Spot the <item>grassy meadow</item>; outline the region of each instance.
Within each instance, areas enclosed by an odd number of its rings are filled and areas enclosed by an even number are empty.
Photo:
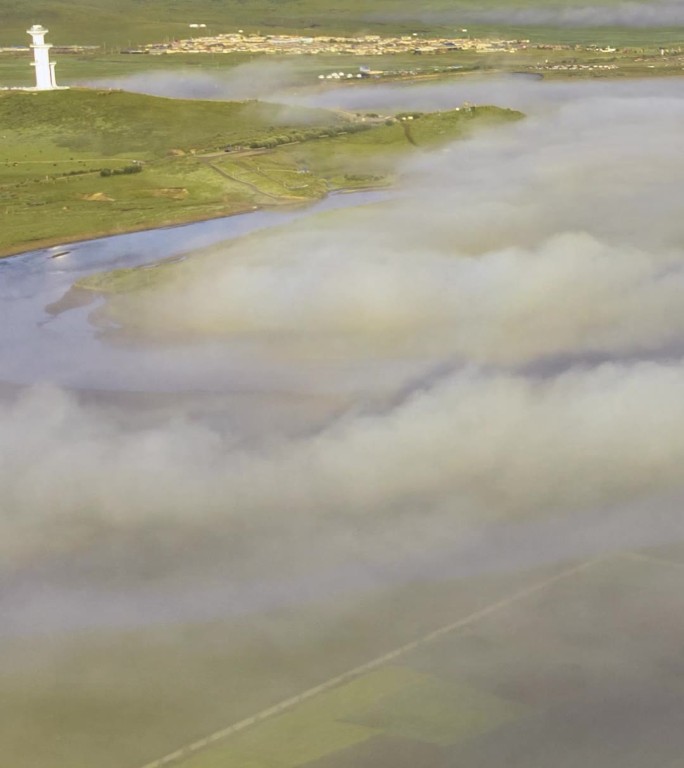
[[[340,188],[363,188],[387,184],[399,155],[458,137],[475,124],[517,118],[519,113],[488,108],[423,116],[410,127],[398,121],[386,126],[382,119],[252,101],[230,102],[167,99],[123,92],[75,90],[42,93],[0,92],[0,123],[3,127],[0,160],[0,255],[97,235],[178,223],[246,211],[261,206],[306,203]]]
[[[222,152],[225,146],[304,127],[310,130],[335,129],[343,123],[339,116],[322,110],[292,109],[254,102],[228,103],[172,100],[119,92],[73,90],[38,94],[17,92],[0,93],[0,124],[2,128],[2,147],[0,157],[0,254],[27,249],[34,243],[59,242],[95,234],[129,230],[249,210],[261,201],[258,193],[245,185],[229,180],[196,155],[201,152]],[[144,169],[138,173],[122,173],[136,163]]]

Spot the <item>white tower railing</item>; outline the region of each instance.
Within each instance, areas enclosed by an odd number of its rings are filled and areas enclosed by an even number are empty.
[[[41,90],[51,90],[57,88],[55,76],[55,64],[50,62],[49,57],[49,50],[52,46],[44,41],[45,34],[49,31],[40,25],[34,25],[26,32],[31,36],[33,41],[30,47],[34,50],[34,61],[31,65],[35,68],[36,82],[36,89]]]

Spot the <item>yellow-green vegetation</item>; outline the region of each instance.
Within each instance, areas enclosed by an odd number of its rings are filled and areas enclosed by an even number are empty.
[[[407,585],[279,609],[263,614],[247,614],[223,620],[170,623],[155,627],[110,628],[18,639],[1,637],[3,694],[0,698],[0,740],[7,765],[37,768],[135,768],[304,691],[434,629],[442,622],[467,615],[544,576],[532,573],[507,578]],[[425,672],[405,669],[402,660],[395,665],[314,698],[289,722],[293,731],[286,739],[292,754],[320,754],[333,748],[355,743],[374,729],[356,721],[356,717],[379,705],[379,697],[419,688]],[[271,749],[282,726],[265,720],[238,742],[258,748],[265,727]],[[121,576],[130,587],[147,578],[144,563],[139,568]],[[328,722],[326,736],[307,729],[307,716]],[[335,724],[348,716],[348,728]],[[233,739],[221,743],[221,747],[232,747]]]
[[[387,666],[375,670],[299,704],[291,712],[267,720],[182,763],[184,768],[293,768],[341,751],[380,735],[394,735],[427,743],[448,746],[482,734],[526,713],[527,708],[464,685],[449,685],[432,676],[406,666]]]
[[[346,125],[343,117],[326,111],[285,107],[257,102],[213,102],[174,100],[113,91],[74,90],[44,93],[7,92],[0,94],[1,151],[0,156],[0,255],[23,250],[34,244],[62,242],[86,236],[180,222],[248,210],[263,201],[259,191],[227,178],[213,167],[211,159],[200,155],[214,152],[222,156],[224,147],[244,144],[267,135],[289,135],[299,129],[316,135],[325,130],[333,133]]]
[[[275,147],[269,154],[252,157],[240,164],[225,159],[215,164],[222,168],[230,167],[230,173],[244,182],[251,182],[277,196],[318,197],[327,190],[354,189],[382,186],[391,182],[399,161],[403,156],[463,137],[473,128],[516,120],[522,117],[521,112],[493,107],[472,107],[425,114],[415,112],[389,117],[385,120],[359,116],[359,120],[335,135],[315,141],[307,141]]]
[[[401,157],[424,150],[429,150],[449,141],[464,137],[473,129],[517,120],[523,117],[522,113],[512,110],[481,106],[423,114],[418,112],[400,114],[388,122],[367,132],[348,135],[339,135],[326,142],[318,142],[290,148],[281,148],[274,159],[281,162],[295,163],[309,168],[335,188],[359,188],[376,185],[378,181],[392,175]]]
[[[383,699],[421,686],[425,676],[411,668],[388,666],[369,673],[302,703],[286,714],[265,721],[259,727],[246,730],[218,746],[201,753],[183,764],[185,768],[293,768],[367,740],[380,733],[382,729],[358,723],[359,714],[370,708],[377,707]]]
[[[264,134],[287,131],[303,126],[314,128],[330,127],[342,123],[342,118],[324,110],[286,107],[253,101],[241,102],[223,102],[156,98],[133,93],[107,90],[76,89],[62,92],[7,92],[0,94],[0,123],[3,127],[3,137],[8,130],[7,146],[11,146],[13,138],[23,144],[35,136],[67,150],[94,153],[100,157],[139,153],[147,157],[162,156],[173,147],[184,151],[218,149],[235,142],[246,143]]]
[[[0,254],[92,236],[227,215],[265,205],[301,203],[324,196],[329,190],[386,185],[398,155],[457,137],[474,125],[519,119],[520,113],[488,107],[418,116],[411,122],[391,119],[388,126],[381,119],[256,102],[218,102],[166,99],[116,91],[75,90],[44,93],[8,92],[0,95],[0,123],[3,127],[0,166]]]

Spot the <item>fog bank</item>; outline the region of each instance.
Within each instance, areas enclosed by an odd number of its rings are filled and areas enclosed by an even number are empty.
[[[335,571],[340,584],[398,578],[413,573],[411,561],[433,554],[440,563],[478,562],[485,571],[503,560],[492,545],[503,525],[526,524],[536,547],[511,544],[510,569],[577,556],[587,544],[583,532],[611,521],[600,548],[609,551],[682,534],[677,509],[683,493],[684,425],[682,343],[684,339],[684,220],[679,212],[684,167],[684,102],[679,84],[622,84],[615,92],[573,91],[571,98],[555,96],[522,123],[489,131],[435,153],[418,152],[402,167],[398,198],[367,210],[347,211],[223,247],[186,264],[179,281],[116,299],[110,306],[135,332],[142,360],[147,345],[164,344],[182,354],[186,345],[207,340],[242,343],[295,372],[308,371],[300,391],[315,392],[334,364],[342,371],[411,362],[421,373],[375,390],[339,385],[344,400],[294,434],[275,425],[255,440],[210,409],[201,415],[180,405],[173,415],[137,423],[46,384],[0,404],[0,551],[6,572],[21,582],[25,573],[51,574],[52,589],[118,589],[121,615],[141,615],[139,585],[164,584],[172,607],[174,592],[196,596],[223,583],[232,605],[248,605],[249,584],[280,584],[279,599],[287,600],[284,584],[332,584],[324,575]],[[28,581],[19,613],[40,598]],[[625,526],[614,523],[623,508],[630,510]],[[548,526],[549,520],[563,517],[565,527]]]

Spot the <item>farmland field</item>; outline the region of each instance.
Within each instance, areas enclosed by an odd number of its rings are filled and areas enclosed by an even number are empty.
[[[515,767],[578,766],[600,759],[600,766],[674,766],[684,746],[680,714],[684,693],[684,678],[677,658],[676,639],[682,631],[681,612],[665,621],[658,604],[678,590],[682,573],[677,563],[650,554],[626,553],[589,565],[460,628],[403,655],[390,666],[379,668],[268,721],[178,764],[188,768],[216,768],[246,765],[255,768],[294,768],[305,765],[321,768],[350,768],[375,765],[416,765],[431,768],[460,764],[481,768],[492,768],[505,762]],[[657,651],[652,651],[654,635],[658,637]]]

